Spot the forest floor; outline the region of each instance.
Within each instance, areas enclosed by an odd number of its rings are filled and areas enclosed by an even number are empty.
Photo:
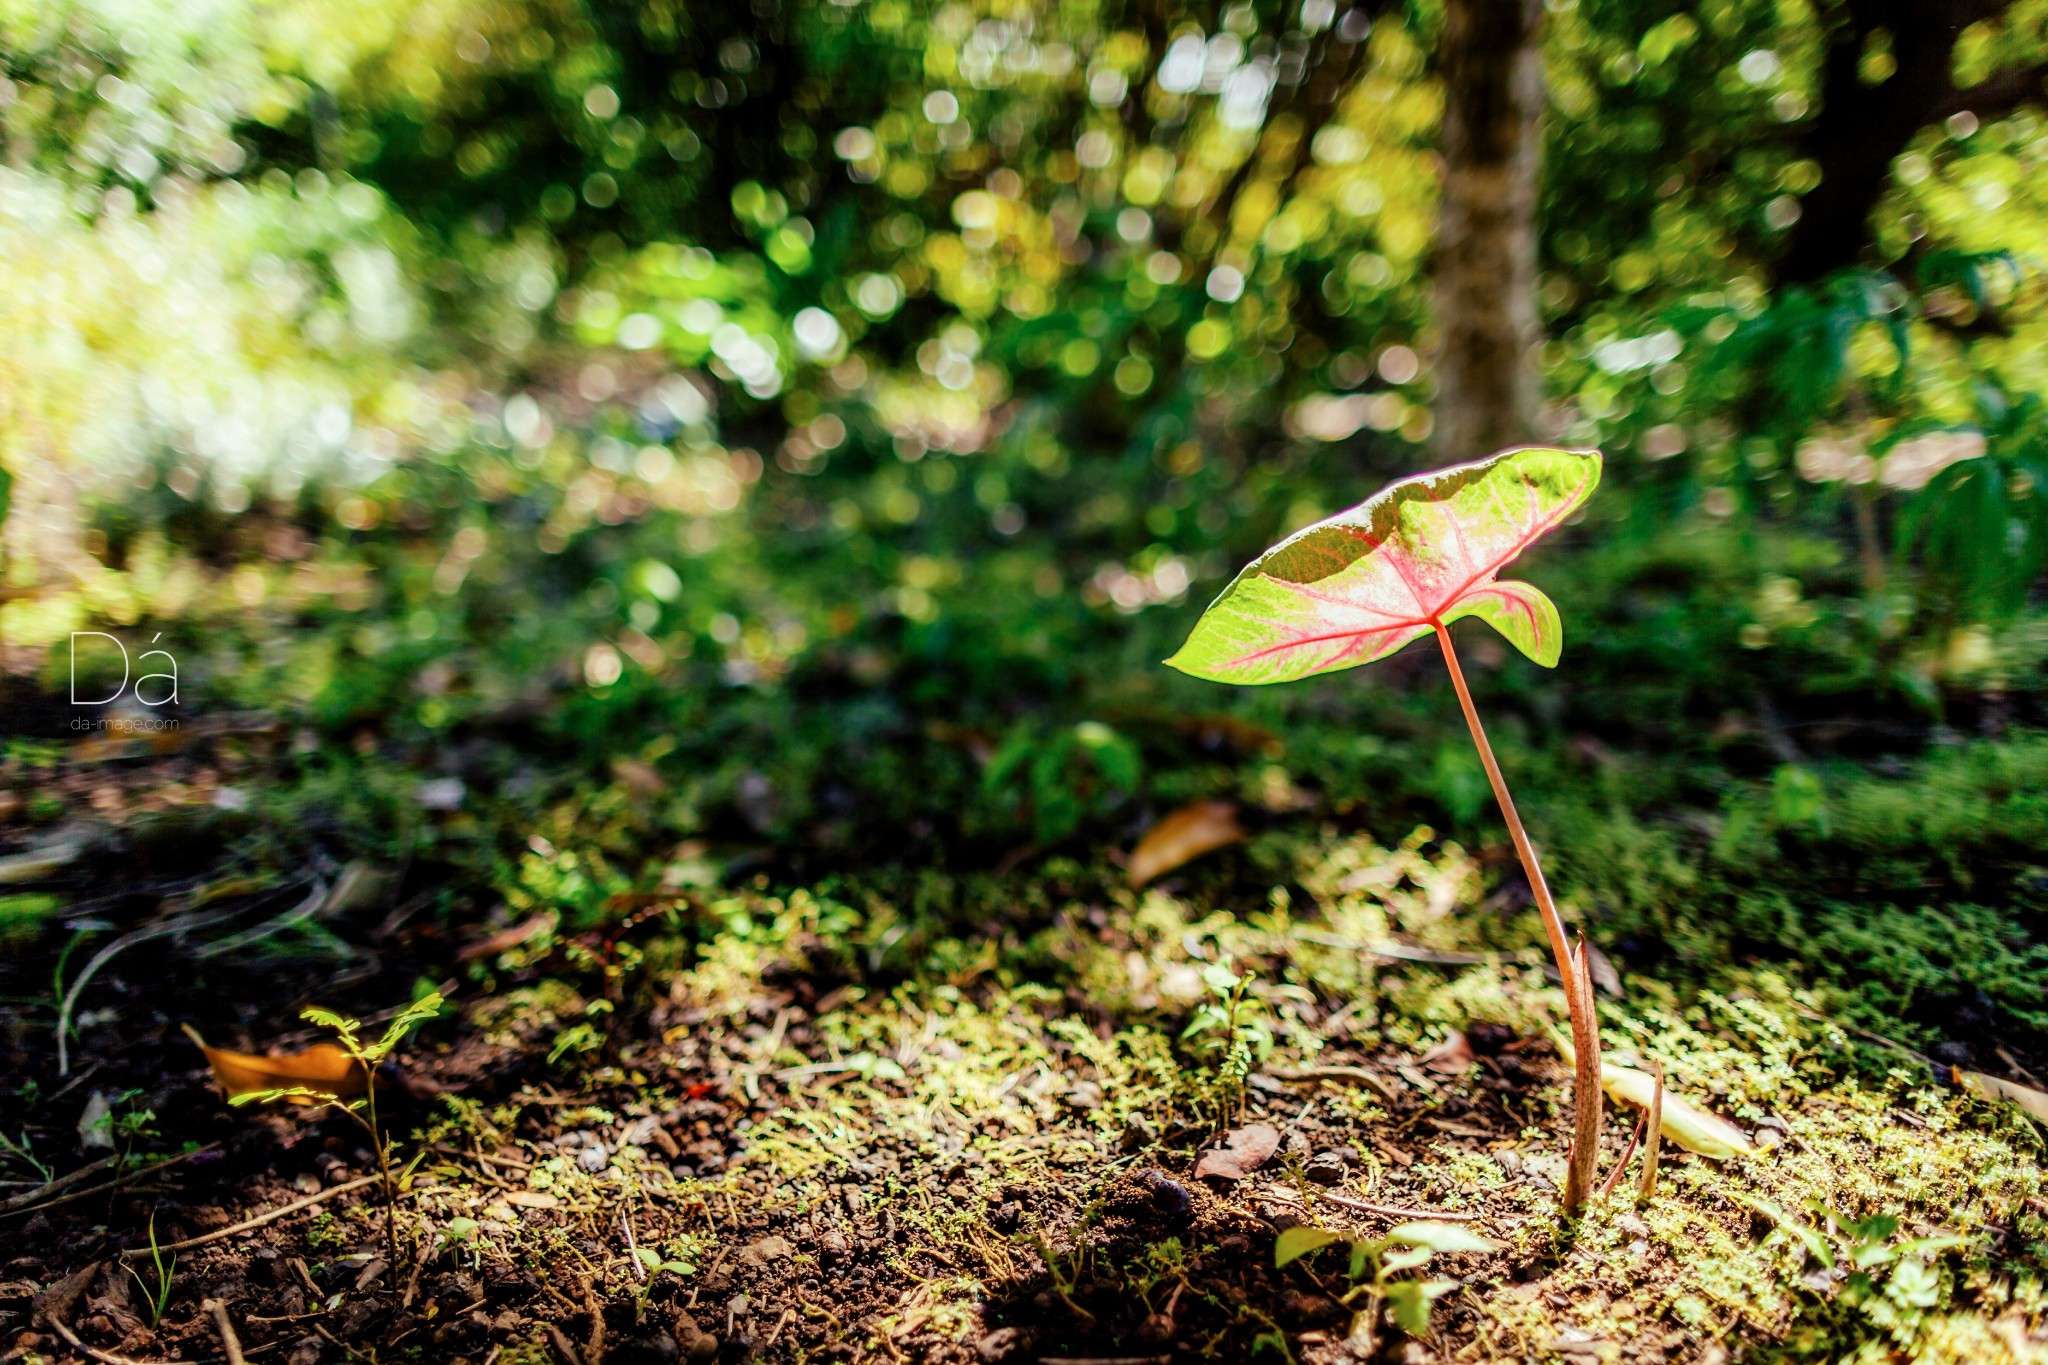
[[[1665,1141],[1655,1193],[1639,1199],[1633,1108],[1610,1103],[1602,1165],[1620,1184],[1571,1224],[1558,1216],[1571,1076],[1552,1042],[1563,994],[1502,926],[1528,918],[1495,849],[1467,849],[1426,829],[1372,830],[1291,799],[1257,836],[1132,887],[1120,853],[1021,856],[992,871],[865,881],[849,874],[791,887],[686,843],[654,889],[612,899],[608,921],[584,931],[434,865],[266,864],[248,820],[248,784],[291,737],[259,718],[216,716],[159,751],[9,750],[0,928],[6,928],[0,1360],[577,1363],[844,1360],[956,1362],[1403,1361],[2040,1361],[2048,1358],[2048,1203],[2039,1132],[2017,1108],[1956,1089],[1954,1070],[1846,1024],[1769,967],[1744,969],[1712,991],[1623,965],[1602,976],[1601,1020],[1611,1059],[1664,1069],[1673,1095],[1735,1123],[1755,1154],[1716,1161]],[[362,1125],[332,1107],[285,1101],[230,1106],[187,1026],[214,1046],[283,1059],[333,1034],[298,1017],[316,1003],[380,1026],[432,988],[447,1001],[378,1072],[379,1126],[397,1166],[387,1186]],[[1276,1268],[1276,1235],[1309,1225],[1362,1248],[1332,1247]],[[426,819],[476,822],[456,792],[421,799]],[[617,794],[647,800],[660,778],[622,766]],[[516,832],[553,868],[572,861],[539,829]],[[964,901],[992,908],[966,923],[927,910]],[[69,937],[38,919],[55,896],[68,906]],[[303,1062],[274,1061],[276,1085],[304,1084]],[[2022,1084],[2039,1057],[2003,1054]]]

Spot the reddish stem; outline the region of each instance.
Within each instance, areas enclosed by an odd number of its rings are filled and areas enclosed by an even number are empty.
[[[1567,1002],[1576,1003],[1575,976],[1567,934],[1530,841],[1523,826],[1477,712],[1446,626],[1436,623],[1435,629],[1463,714],[1535,899],[1557,967],[1565,982]]]
[[[1468,727],[1527,878],[1564,985],[1575,1055],[1574,1135],[1563,1198],[1565,1215],[1574,1216],[1593,1188],[1597,1165],[1599,1134],[1604,1113],[1601,1102],[1599,1040],[1583,939],[1579,954],[1573,953],[1561,918],[1477,712],[1445,623],[1432,622]]]

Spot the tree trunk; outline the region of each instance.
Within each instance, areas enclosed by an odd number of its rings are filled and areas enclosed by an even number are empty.
[[[1540,393],[1535,348],[1541,336],[1536,301],[1536,215],[1542,115],[1540,55],[1541,0],[1447,0],[1439,60],[1446,98],[1441,137],[1444,177],[1435,272],[1436,321],[1442,342],[1437,360],[1436,449],[1445,461],[1466,461],[1532,438]]]

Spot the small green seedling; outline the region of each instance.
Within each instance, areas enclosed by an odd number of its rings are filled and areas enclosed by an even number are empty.
[[[1254,1065],[1270,1053],[1273,1045],[1272,1029],[1263,1003],[1249,993],[1255,979],[1250,972],[1238,973],[1228,959],[1207,965],[1201,975],[1209,996],[1196,1007],[1182,1035],[1183,1041],[1215,1034],[1220,1051],[1219,1078],[1224,1108],[1230,1116],[1242,1114],[1245,1085]]]
[[[654,1248],[636,1247],[632,1254],[649,1273],[667,1272],[679,1276],[687,1276],[696,1273],[696,1265],[687,1261],[670,1259],[666,1260]]]
[[[159,1243],[154,1227],[154,1212],[147,1223],[154,1284],[146,1282],[131,1263],[124,1266],[141,1291],[152,1330],[158,1326],[166,1309],[171,1291],[176,1262],[175,1252],[167,1257]]]
[[[1385,1307],[1395,1326],[1412,1337],[1427,1333],[1433,1301],[1460,1285],[1455,1279],[1395,1278],[1423,1267],[1438,1253],[1495,1251],[1497,1243],[1455,1225],[1431,1221],[1400,1223],[1379,1239],[1365,1239],[1314,1226],[1299,1226],[1282,1230],[1275,1243],[1275,1269],[1282,1268],[1325,1247],[1343,1242],[1350,1250],[1346,1271],[1349,1287],[1333,1296],[1354,1312],[1348,1343],[1360,1358],[1369,1358],[1374,1351],[1380,1310]]]
[[[1206,680],[1248,685],[1293,681],[1382,659],[1424,635],[1435,634],[1476,749],[1524,869],[1564,985],[1576,1054],[1575,1117],[1572,1155],[1562,1200],[1567,1216],[1575,1215],[1594,1187],[1602,1113],[1598,1034],[1583,943],[1575,953],[1474,706],[1449,630],[1458,619],[1478,616],[1539,665],[1554,667],[1560,656],[1563,630],[1555,605],[1535,586],[1496,578],[1515,557],[1583,505],[1597,484],[1603,463],[1597,451],[1517,447],[1478,461],[1397,481],[1366,502],[1291,535],[1247,566],[1212,602],[1169,665]]]
[[[1967,1238],[1948,1234],[1898,1240],[1899,1218],[1886,1213],[1855,1219],[1815,1199],[1806,1206],[1821,1220],[1817,1229],[1761,1197],[1738,1192],[1731,1196],[1776,1224],[1767,1239],[1798,1243],[1821,1273],[1841,1282],[1840,1301],[1893,1333],[1902,1344],[1908,1343],[1927,1315],[1944,1306],[1945,1288],[1934,1259],[1942,1252],[1967,1245]]]
[[[8,1138],[4,1132],[0,1132],[0,1158],[8,1158],[21,1161],[36,1173],[45,1184],[55,1178],[51,1167],[33,1154],[32,1141],[24,1129],[18,1141]]]
[[[389,1263],[399,1265],[396,1217],[397,1180],[391,1163],[391,1146],[383,1135],[376,1108],[376,1070],[416,1026],[440,1015],[444,1001],[438,992],[429,992],[400,1012],[377,1041],[366,1043],[361,1038],[363,1023],[315,1006],[302,1011],[302,1019],[333,1031],[341,1048],[361,1067],[365,1082],[362,1096],[347,1099],[332,1091],[309,1086],[295,1086],[248,1092],[229,1097],[233,1106],[290,1099],[327,1105],[349,1116],[368,1133],[378,1164],[385,1205],[384,1227]]]

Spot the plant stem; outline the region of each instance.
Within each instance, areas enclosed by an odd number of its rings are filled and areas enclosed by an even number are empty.
[[[1574,1141],[1563,1201],[1567,1216],[1575,1214],[1592,1188],[1602,1114],[1598,1036],[1586,964],[1573,954],[1560,916],[1474,704],[1446,624],[1436,623],[1434,628],[1467,725],[1525,873],[1563,982],[1573,1037],[1576,1070]]]

